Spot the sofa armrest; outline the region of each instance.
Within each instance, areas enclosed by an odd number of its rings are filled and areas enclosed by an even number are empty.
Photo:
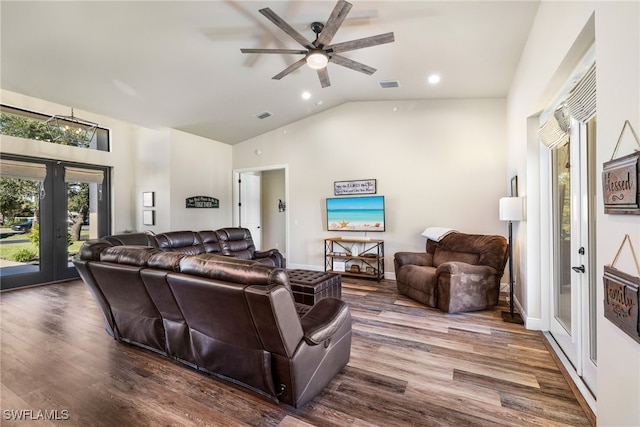
[[[301,322],[305,341],[310,345],[317,345],[322,343],[331,338],[344,322],[350,319],[350,313],[347,305],[344,301],[334,298],[326,298],[319,301],[301,318]]]
[[[475,265],[457,261],[452,261],[443,263],[438,266],[436,271],[436,275],[440,275],[442,273],[448,273],[452,275],[457,274],[468,274],[481,275],[485,276],[488,275],[497,274],[497,271],[493,268],[489,266],[483,265]]]
[[[264,251],[254,251],[254,258],[256,259],[269,258],[273,260],[276,267],[284,268],[284,258],[278,249],[271,249]]]
[[[394,261],[397,267],[406,265],[433,266],[433,255],[429,253],[425,252],[396,252],[394,255]]]
[[[256,250],[253,255],[257,258],[261,258],[274,256],[274,253],[276,257],[279,253],[278,249],[268,249],[270,250],[262,251],[258,251]]]

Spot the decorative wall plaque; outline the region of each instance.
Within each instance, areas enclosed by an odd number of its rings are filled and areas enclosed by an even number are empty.
[[[334,195],[338,196],[339,195],[364,194],[376,194],[376,179],[367,179],[365,180],[341,181],[334,182]]]
[[[192,197],[186,198],[185,205],[186,203],[186,208],[219,208],[219,200],[215,198],[207,196],[194,196]]]
[[[640,181],[640,151],[615,159],[623,134],[628,127],[640,148],[640,142],[628,119],[624,125],[614,150],[611,160],[603,164],[602,180],[603,192],[604,210],[606,214],[633,214],[640,215],[640,190],[638,184]]]
[[[604,207],[605,213],[612,214],[618,213],[627,214],[640,214],[640,193],[638,187],[638,181],[640,181],[640,153],[635,153],[613,160],[604,163],[602,175]]]
[[[639,310],[640,302],[639,298],[640,278],[616,269],[615,265],[625,244],[628,243],[638,273],[640,276],[640,265],[629,235],[627,233],[612,263],[604,266],[604,274],[603,278],[604,286],[604,311],[605,317],[640,344],[640,323]]]
[[[638,296],[638,292],[640,284],[640,278],[632,276],[611,267],[604,266],[604,316],[640,344],[640,326],[638,320],[638,307],[639,301]]]

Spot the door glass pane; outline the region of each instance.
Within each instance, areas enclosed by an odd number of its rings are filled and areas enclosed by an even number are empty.
[[[571,189],[570,156],[570,143],[568,142],[558,147],[554,148],[552,153],[553,161],[554,187],[554,207],[553,205],[555,254],[554,264],[556,267],[554,271],[554,316],[570,335],[571,331],[571,222]]]
[[[589,241],[588,262],[591,267],[588,278],[589,288],[589,357],[595,364],[597,360],[597,291],[598,279],[593,272],[596,261],[596,253],[595,248],[597,247],[596,236],[596,223],[595,221],[597,209],[596,191],[597,185],[597,178],[595,157],[596,141],[596,131],[597,121],[595,117],[587,123],[587,129],[588,187],[588,195],[589,201],[588,208],[590,221],[588,227]]]
[[[98,221],[98,200],[101,189],[101,185],[95,183],[77,182],[67,182],[67,213],[68,257],[69,266],[72,266],[71,259],[73,255],[77,254],[83,242],[90,239],[98,238],[98,233],[97,229]]]
[[[36,180],[13,177],[8,177],[0,175],[0,275],[4,276],[40,272],[40,210],[41,182]]]

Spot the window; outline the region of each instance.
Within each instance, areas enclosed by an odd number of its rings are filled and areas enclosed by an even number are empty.
[[[0,105],[0,134],[14,136],[23,138],[79,147],[103,151],[109,151],[109,130],[98,127],[96,132],[90,140],[86,139],[84,132],[70,132],[62,134],[47,126],[46,122],[50,119],[50,116],[45,115],[4,105]],[[67,123],[72,126],[72,122]]]

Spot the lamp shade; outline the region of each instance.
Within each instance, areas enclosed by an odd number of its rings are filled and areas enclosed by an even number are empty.
[[[328,55],[320,49],[316,49],[318,50],[313,50],[307,54],[306,58],[306,62],[309,67],[313,69],[321,69],[327,66],[329,59]]]
[[[519,197],[504,197],[500,199],[499,208],[499,216],[500,220],[505,221],[519,221],[524,219],[524,213],[523,198]]]

